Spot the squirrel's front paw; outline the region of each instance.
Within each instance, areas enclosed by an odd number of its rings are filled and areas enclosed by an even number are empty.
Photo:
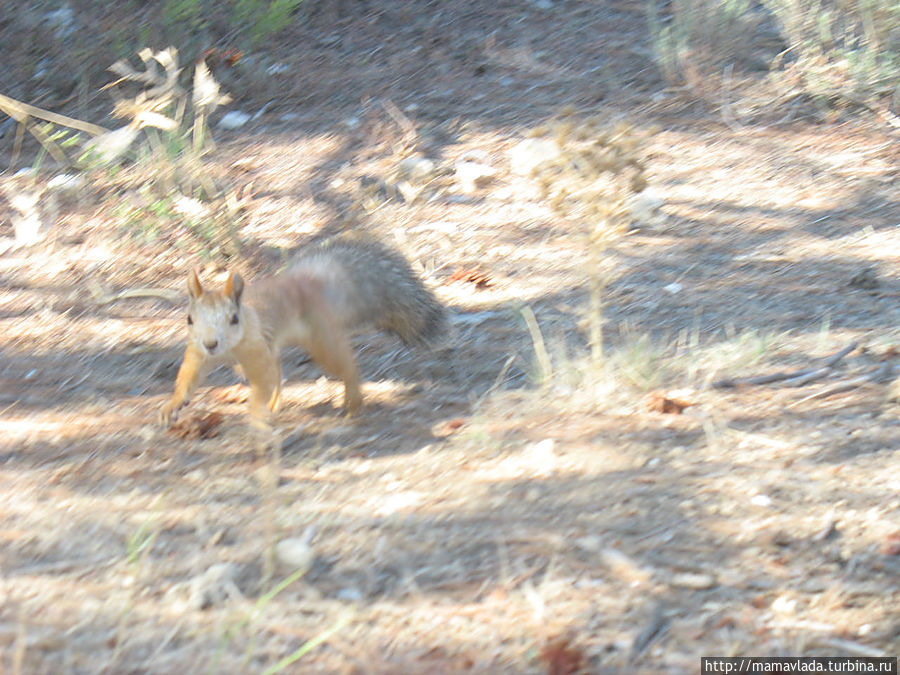
[[[165,429],[169,428],[174,421],[177,415],[177,411],[181,407],[170,403],[165,404],[158,414],[158,422],[159,426]]]

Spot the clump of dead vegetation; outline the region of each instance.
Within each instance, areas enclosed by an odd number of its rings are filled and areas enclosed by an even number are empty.
[[[586,322],[589,335],[591,369],[596,375],[604,368],[603,299],[605,289],[616,273],[612,249],[628,233],[632,220],[629,201],[647,186],[645,161],[642,155],[644,137],[625,121],[612,126],[597,118],[580,119],[568,108],[555,119],[530,131],[534,151],[543,158],[535,164],[532,174],[539,184],[541,197],[558,216],[570,222],[585,233],[586,263],[585,271],[589,294]],[[526,307],[524,314],[535,348],[541,381],[546,382],[553,376],[553,366],[533,313]]]
[[[644,190],[647,184],[645,163],[641,152],[642,140],[634,128],[625,122],[610,127],[595,117],[578,121],[570,109],[546,128],[537,128],[536,136],[548,136],[554,139],[559,149],[555,156],[537,167],[535,172],[544,197],[559,216],[583,225],[587,234],[588,266],[587,271],[590,302],[588,318],[592,364],[600,368],[603,358],[603,333],[602,304],[603,292],[615,270],[608,252],[626,234],[631,223],[631,214],[628,207],[629,199]]]
[[[113,116],[126,122],[113,131],[3,96],[0,100],[0,110],[18,122],[12,157],[13,166],[21,153],[23,133],[28,132],[42,145],[29,174],[31,192],[44,194],[37,184],[44,154],[50,155],[59,167],[85,173],[97,191],[104,194],[104,204],[122,224],[123,231],[139,240],[171,239],[174,245],[183,233],[209,256],[232,256],[239,250],[237,234],[246,196],[215,177],[205,160],[216,148],[209,134],[208,117],[220,106],[230,101],[202,59],[196,63],[187,86],[176,48],[155,51],[144,49],[138,55],[140,66],[121,59],[108,69],[119,77],[104,87],[114,98]]]

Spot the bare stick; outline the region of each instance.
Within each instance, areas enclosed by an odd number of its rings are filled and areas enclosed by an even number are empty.
[[[151,297],[163,299],[174,304],[180,303],[182,299],[181,294],[173,289],[149,288],[141,288],[127,289],[113,293],[106,293],[99,289],[92,289],[92,293],[97,304],[102,305],[108,304],[122,299]]]
[[[858,343],[855,341],[831,356],[825,359],[822,367],[814,369],[809,368],[775,373],[765,375],[742,378],[717,380],[711,384],[715,388],[732,388],[745,385],[759,385],[779,381],[783,381],[798,386],[822,377],[828,374],[838,362],[858,347]]]
[[[552,377],[552,363],[548,353],[537,321],[534,313],[530,306],[526,305],[520,311],[525,321],[533,342],[533,346],[540,371],[541,384],[546,384]]]
[[[723,379],[712,382],[712,388],[734,388],[747,385],[759,385],[784,380],[794,376],[808,372],[809,371],[795,371],[793,372],[779,372],[766,375],[754,376],[744,378],[728,379]]]
[[[885,364],[867,372],[866,374],[846,380],[806,396],[790,404],[788,407],[792,408],[814,399],[826,398],[830,396],[848,391],[869,383],[882,382],[893,377],[894,371],[899,368],[890,364]]]
[[[849,345],[835,354],[825,360],[823,365],[826,367],[833,367],[842,359],[858,347],[858,342],[854,341]]]
[[[824,367],[799,374],[784,380],[784,384],[790,386],[801,386],[826,376],[834,370],[831,366],[826,366]]]
[[[82,131],[95,136],[105,133],[109,130],[99,126],[39,108],[16,100],[0,93],[0,109],[18,122],[22,122],[29,116],[38,118],[52,123]]]

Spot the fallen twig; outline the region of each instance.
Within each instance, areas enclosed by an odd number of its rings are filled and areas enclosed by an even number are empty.
[[[833,366],[824,366],[824,367],[797,375],[784,380],[784,384],[790,386],[802,386],[816,380],[826,376],[833,371]]]
[[[883,382],[893,377],[895,369],[900,369],[890,364],[884,364],[868,371],[863,375],[846,380],[806,396],[788,405],[788,407],[792,408],[809,401],[821,398],[826,398],[830,396],[848,391],[869,383]]]
[[[163,299],[174,304],[178,304],[182,301],[182,296],[179,292],[169,289],[146,287],[127,289],[118,292],[112,293],[105,292],[100,289],[92,289],[92,294],[97,305],[105,305],[122,299],[151,297]]]
[[[751,377],[719,380],[712,383],[713,388],[732,388],[740,386],[766,384],[779,381],[784,381],[795,386],[799,386],[827,375],[839,361],[858,347],[858,343],[854,342],[824,360],[823,366],[813,369],[806,368],[792,371],[787,371]]]
[[[70,162],[57,143],[53,141],[42,128],[33,123],[32,118],[42,119],[54,124],[74,129],[96,136],[107,132],[105,128],[73,118],[39,108],[4,95],[0,93],[0,113],[4,113],[18,123],[11,165],[15,163],[19,153],[23,136],[23,130],[27,129],[55,160],[62,166],[69,166]]]
[[[0,110],[8,115],[18,122],[22,122],[29,117],[36,117],[52,123],[85,132],[93,136],[99,135],[108,132],[106,128],[36,107],[4,95],[0,93]]]
[[[664,607],[660,605],[655,608],[651,618],[647,625],[635,638],[626,660],[627,665],[633,664],[647,650],[661,639],[666,636],[669,628],[670,621],[665,615]]]

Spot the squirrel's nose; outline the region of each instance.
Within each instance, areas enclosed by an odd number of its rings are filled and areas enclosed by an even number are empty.
[[[204,341],[204,345],[208,352],[212,353],[216,349],[218,345],[218,340],[214,340]]]

